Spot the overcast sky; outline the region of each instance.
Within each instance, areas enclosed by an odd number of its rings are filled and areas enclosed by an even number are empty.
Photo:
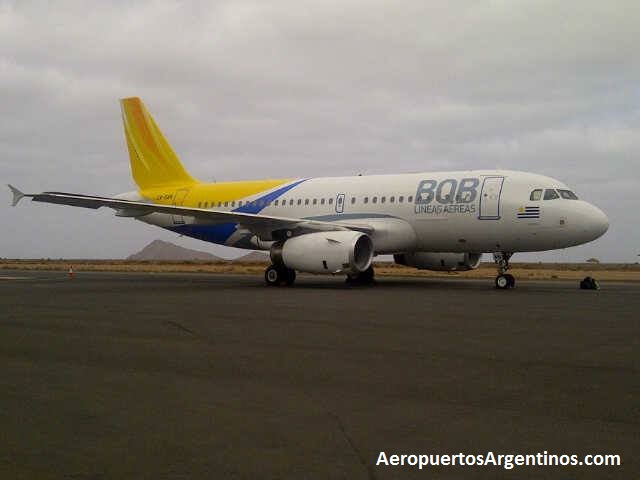
[[[584,199],[604,209],[612,227],[603,238],[588,245],[551,253],[514,257],[522,259],[581,261],[593,255],[605,261],[638,262],[640,251],[640,3],[636,1],[355,1],[182,1],[42,2],[0,1],[0,180],[30,192],[50,190],[111,195],[133,189],[117,99],[126,96],[141,96],[188,169],[199,180],[221,180],[468,169],[497,167],[542,173],[565,181]],[[0,210],[0,257],[122,258],[157,238],[231,257],[235,252],[127,219],[115,218],[111,209],[90,210],[25,202],[11,209],[9,189]]]

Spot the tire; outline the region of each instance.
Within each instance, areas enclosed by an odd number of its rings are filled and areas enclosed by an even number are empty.
[[[360,273],[359,276],[360,283],[364,285],[369,285],[373,283],[374,282],[375,274],[374,270],[372,266],[369,266],[368,269],[363,272]]]
[[[513,275],[509,274],[505,274],[505,278],[506,276],[508,281],[508,287],[506,288],[515,288],[515,278]]]
[[[507,275],[498,275],[495,280],[495,285],[497,289],[501,289],[505,290],[509,288],[510,288],[510,281]]]
[[[287,269],[283,279],[284,285],[289,286],[293,285],[295,281],[296,277],[296,273],[294,269]]]
[[[349,273],[346,278],[345,283],[351,285],[369,285],[374,283],[374,278],[375,274],[374,270],[371,265],[367,270],[354,275]]]
[[[267,286],[278,286],[282,280],[282,272],[277,268],[273,265],[270,265],[265,271],[264,277],[266,282]]]
[[[580,289],[593,290],[599,290],[599,285],[597,281],[593,278],[589,276],[586,276],[580,283]]]

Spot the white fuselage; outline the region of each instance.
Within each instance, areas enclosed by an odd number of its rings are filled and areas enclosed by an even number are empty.
[[[561,196],[558,191],[570,191],[565,184],[552,178],[524,172],[497,170],[430,172],[409,174],[311,178],[292,181],[295,186],[276,196],[266,197],[269,191],[220,205],[213,201],[212,210],[238,211],[240,203],[254,202],[261,214],[277,217],[297,218],[368,225],[375,229],[371,237],[377,254],[419,251],[438,252],[512,252],[552,250],[586,243],[600,237],[608,229],[608,220],[602,211],[585,201]],[[269,248],[271,238],[258,238],[240,225],[206,223],[190,217],[180,217],[154,212],[139,219],[187,235],[230,246],[253,249]],[[534,190],[542,190],[540,199],[535,199]],[[546,190],[555,190],[557,198],[543,199],[554,196]],[[186,203],[193,191],[183,196]]]

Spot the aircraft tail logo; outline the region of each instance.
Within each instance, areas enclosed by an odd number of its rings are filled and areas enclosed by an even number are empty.
[[[155,187],[185,185],[197,183],[195,179],[189,175],[182,165],[178,157],[141,100],[136,97],[120,99],[124,128],[130,159],[132,175],[136,183],[141,190]]]

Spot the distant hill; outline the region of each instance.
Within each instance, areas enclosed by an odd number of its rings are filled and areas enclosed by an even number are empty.
[[[160,240],[154,240],[140,251],[127,257],[127,260],[142,261],[223,261],[221,258],[207,252],[188,249],[171,243]]]

